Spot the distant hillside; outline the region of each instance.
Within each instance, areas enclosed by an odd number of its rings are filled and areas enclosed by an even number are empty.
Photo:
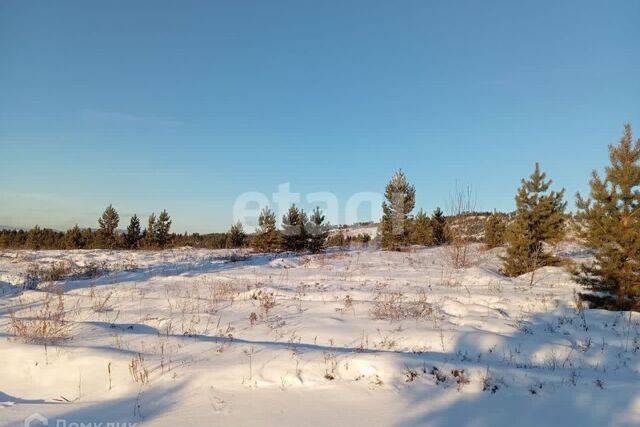
[[[4,225],[0,225],[0,230],[25,230],[28,228],[24,227],[20,227]]]

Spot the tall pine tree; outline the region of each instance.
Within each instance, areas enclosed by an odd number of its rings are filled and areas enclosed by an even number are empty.
[[[410,231],[409,222],[409,217],[411,212],[415,206],[415,187],[409,184],[403,171],[400,168],[393,176],[385,189],[385,195],[386,201],[382,203],[383,215],[380,226],[382,247],[387,250],[398,250],[400,247],[409,243],[409,235]]]
[[[587,245],[595,250],[595,264],[585,265],[578,274],[578,281],[598,291],[607,293],[615,297],[615,306],[620,309],[640,306],[640,138],[633,143],[631,126],[627,124],[624,129],[624,133],[618,145],[609,145],[610,166],[606,166],[604,180],[594,171],[590,182],[591,192],[591,199],[583,199],[578,193],[577,198],[578,213],[577,218],[582,227],[581,234]]]
[[[172,222],[170,217],[166,210],[163,210],[158,217],[154,227],[155,241],[160,248],[164,248],[169,242],[170,238],[170,229]]]
[[[156,248],[156,232],[155,234],[156,226],[156,218],[155,213],[151,213],[151,214],[148,218],[148,224],[143,237],[144,243],[146,248]]]
[[[285,251],[292,251],[296,252],[304,250],[306,248],[307,232],[306,228],[307,222],[307,216],[303,209],[298,209],[294,203],[283,217],[282,221],[283,235],[282,246]]]
[[[116,232],[119,221],[119,216],[116,210],[110,204],[105,210],[101,217],[98,220],[99,225],[98,236],[99,243],[102,247],[111,249],[115,248],[117,243]]]
[[[430,220],[431,227],[433,234],[434,243],[437,245],[444,245],[447,241],[447,223],[446,218],[443,211],[438,207],[434,211]]]
[[[322,211],[318,206],[312,212],[307,227],[309,238],[307,242],[307,248],[313,253],[319,253],[324,249],[327,236],[328,236],[328,224],[325,223],[325,217]]]
[[[141,238],[141,230],[139,218],[135,214],[130,218],[130,223],[127,228],[127,231],[124,237],[125,243],[128,249],[138,249]]]
[[[264,207],[261,212],[258,219],[258,226],[254,237],[252,243],[253,248],[262,252],[270,252],[277,251],[280,246],[280,235],[277,229],[276,217],[274,212],[268,207]]]
[[[540,171],[539,163],[536,163],[534,171],[528,180],[523,179],[516,196],[516,211],[514,219],[507,228],[506,239],[509,244],[506,255],[503,259],[503,271],[509,276],[516,276],[533,271],[540,267],[557,264],[557,260],[552,255],[545,252],[543,243],[555,243],[563,238],[565,229],[565,214],[566,202],[563,201],[564,189],[558,192],[549,191],[552,181],[546,179],[546,174]]]
[[[243,247],[245,242],[246,236],[242,223],[238,221],[237,223],[231,225],[230,229],[226,237],[226,248],[238,248]]]

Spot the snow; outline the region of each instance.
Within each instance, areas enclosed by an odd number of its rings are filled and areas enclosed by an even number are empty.
[[[640,314],[578,308],[575,295],[582,290],[561,267],[548,267],[536,271],[532,287],[528,275],[512,279],[499,274],[499,250],[474,251],[475,263],[466,269],[451,269],[445,248],[413,249],[409,252],[384,252],[372,249],[333,251],[320,255],[267,255],[188,249],[168,251],[3,251],[0,258],[0,425],[22,425],[24,419],[37,412],[54,422],[134,422],[144,426],[191,425],[325,425],[462,426],[540,425],[623,426],[640,424]],[[55,289],[63,295],[70,336],[54,344],[29,343],[13,334],[10,313],[27,318],[42,307],[44,294]],[[34,290],[20,290],[32,262],[47,265],[65,261],[79,267],[98,264],[101,272],[97,277],[76,277]],[[574,244],[564,244],[557,252],[581,263],[590,255]]]

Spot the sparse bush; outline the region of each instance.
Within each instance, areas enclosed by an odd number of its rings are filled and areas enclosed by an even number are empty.
[[[378,293],[374,298],[374,302],[370,312],[371,317],[375,319],[397,321],[408,318],[417,319],[423,319],[433,315],[433,309],[432,304],[428,302],[428,296],[422,289],[413,300],[408,300],[404,294],[398,292],[392,293]]]
[[[61,262],[55,262],[49,265],[44,265],[37,263],[31,263],[28,267],[26,273],[25,287],[28,289],[35,289],[39,283],[53,282],[65,279],[75,274],[75,267],[70,261],[63,261]]]
[[[455,192],[450,195],[448,203],[449,219],[446,229],[447,240],[449,244],[446,248],[452,267],[457,269],[467,267],[471,264],[471,259],[469,247],[469,238],[467,230],[468,220],[469,213],[473,212],[475,208],[475,198],[470,187],[465,189],[457,188]]]
[[[13,333],[28,343],[46,344],[55,344],[70,337],[71,325],[67,318],[63,295],[45,292],[36,308],[30,307],[26,316],[18,316],[17,312],[10,310],[10,325]]]

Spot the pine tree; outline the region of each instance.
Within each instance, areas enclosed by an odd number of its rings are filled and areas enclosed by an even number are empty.
[[[146,230],[145,230],[143,239],[146,247],[149,248],[155,248],[157,243],[156,240],[156,232],[155,234],[156,226],[156,218],[155,213],[151,213],[148,219],[148,224]]]
[[[386,201],[382,203],[383,215],[380,226],[382,247],[387,250],[396,250],[409,242],[409,235],[410,231],[408,225],[409,216],[415,205],[415,187],[407,182],[404,172],[400,169],[395,173],[386,187],[385,194]]]
[[[98,221],[99,225],[98,235],[100,246],[111,249],[115,248],[117,243],[116,232],[119,221],[119,216],[116,210],[110,204],[105,210],[101,217]]]
[[[25,245],[27,249],[39,250],[43,248],[45,243],[44,240],[45,237],[44,230],[37,225],[36,225],[27,232]]]
[[[96,247],[96,234],[98,233],[94,232],[91,228],[86,228],[82,230],[82,239],[84,244],[84,248],[92,248]]]
[[[259,251],[266,252],[272,252],[278,250],[280,246],[280,236],[277,227],[275,213],[268,207],[264,207],[261,212],[258,219],[258,227],[256,231],[256,234],[252,242],[253,248]]]
[[[487,218],[484,227],[484,242],[487,248],[490,249],[498,247],[503,245],[505,241],[505,237],[507,220],[505,215],[495,212]]]
[[[85,243],[81,229],[76,225],[70,229],[66,232],[64,237],[65,243],[65,247],[68,249],[81,249],[85,247]]]
[[[307,216],[304,210],[298,209],[294,203],[283,217],[282,221],[283,233],[282,246],[285,251],[292,251],[296,252],[304,250],[306,248],[307,232],[306,228],[307,220]]]
[[[442,245],[447,243],[447,225],[446,218],[443,212],[438,206],[434,211],[431,217],[430,222],[433,235],[433,240],[436,245]]]
[[[610,165],[606,167],[604,180],[594,171],[590,182],[591,198],[585,200],[578,193],[577,198],[578,213],[577,218],[582,227],[581,234],[587,245],[595,250],[595,265],[584,265],[578,275],[578,281],[594,290],[606,293],[615,297],[615,305],[619,310],[640,305],[640,138],[633,143],[631,126],[627,124],[619,144],[609,146]]]
[[[244,231],[243,226],[241,222],[237,222],[236,224],[232,224],[228,233],[227,232],[226,245],[227,248],[239,248],[244,246],[246,235]]]
[[[141,230],[139,218],[135,214],[131,217],[129,226],[127,227],[127,231],[125,235],[125,243],[127,248],[132,249],[138,249],[141,238]]]
[[[307,249],[313,253],[319,253],[325,248],[325,244],[328,234],[328,224],[325,223],[325,217],[321,209],[317,206],[312,212],[307,227],[309,238],[307,242]]]
[[[546,174],[540,171],[539,163],[536,163],[534,171],[528,180],[523,180],[516,197],[516,211],[515,218],[507,228],[506,240],[509,244],[506,255],[503,259],[503,271],[509,276],[516,276],[533,271],[540,267],[557,264],[557,259],[544,251],[543,243],[554,243],[562,239],[564,232],[566,202],[563,201],[564,189],[559,192],[549,191],[552,180],[546,181]]]
[[[413,220],[411,230],[411,243],[413,244],[427,246],[434,244],[434,233],[431,225],[431,221],[424,211],[425,210],[420,209]]]
[[[169,242],[170,238],[170,229],[172,221],[169,215],[166,210],[163,210],[158,217],[154,227],[155,242],[160,248],[164,248]]]

